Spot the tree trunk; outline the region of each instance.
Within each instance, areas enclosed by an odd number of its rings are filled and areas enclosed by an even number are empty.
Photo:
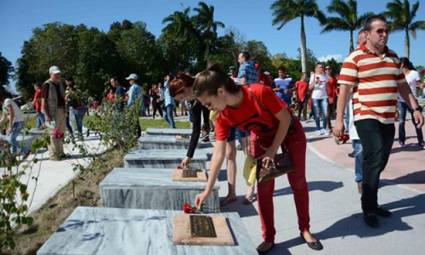
[[[408,28],[405,28],[405,43],[404,56],[410,59],[410,41]]]
[[[349,50],[350,53],[354,51],[353,36],[353,30],[350,30],[350,52]]]
[[[304,17],[305,16],[301,15],[301,46],[300,48],[301,58],[302,72],[307,74],[307,68],[306,51],[307,50],[306,43],[306,39],[304,23]]]

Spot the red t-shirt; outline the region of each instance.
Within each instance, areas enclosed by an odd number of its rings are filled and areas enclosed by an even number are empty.
[[[300,80],[301,81],[297,81],[295,85],[297,89],[298,100],[302,102],[304,99],[307,93],[308,87],[308,83],[304,81]]]
[[[260,84],[252,84],[249,86],[242,86],[243,98],[242,102],[238,108],[227,106],[218,116],[215,125],[216,140],[221,141],[226,141],[228,137],[231,128],[236,127],[246,131],[250,131],[252,151],[253,151],[253,156],[257,157],[259,153],[258,146],[270,146],[279,125],[279,120],[273,115],[287,107],[286,103],[276,97],[271,88]]]
[[[33,102],[34,108],[36,112],[41,112],[41,106],[42,90],[38,88],[35,91]]]
[[[328,98],[330,103],[333,103],[334,99],[336,95],[337,81],[335,77],[329,77],[329,78],[327,86],[327,90]]]

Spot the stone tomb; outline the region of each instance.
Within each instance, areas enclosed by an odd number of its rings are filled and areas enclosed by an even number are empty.
[[[148,150],[136,149],[129,152],[124,158],[124,166],[127,168],[171,168],[173,169],[177,167],[186,156],[187,151],[183,149],[157,150]],[[206,169],[206,163],[208,159],[207,153],[205,151],[197,150],[195,153],[191,163],[191,167],[195,168]]]
[[[189,142],[190,144],[189,138],[177,138],[174,136],[169,136],[159,135],[155,136],[151,135],[143,135],[145,136],[141,136],[138,140],[138,147],[141,149],[188,149],[189,147]],[[198,142],[197,148],[205,148],[212,147],[212,143],[206,143]]]
[[[219,215],[225,216],[234,238],[236,246],[225,246],[199,245],[195,246],[187,245],[174,245],[172,241],[173,232],[172,223],[175,216],[181,214],[183,211],[150,210],[134,209],[102,208],[77,207],[74,211],[50,238],[44,244],[38,251],[37,255],[69,255],[73,254],[86,255],[100,254],[105,255],[134,255],[138,254],[153,255],[225,255],[254,255],[258,254],[250,238],[246,229],[237,213],[220,213]]]
[[[192,134],[192,129],[181,129],[163,128],[147,128],[145,132],[146,135],[153,136],[174,136],[172,137],[180,136],[184,138],[189,138]]]
[[[100,184],[100,187],[103,206],[107,207],[126,208],[149,209],[176,210],[182,210],[184,202],[194,205],[196,195],[202,192],[206,186],[206,182],[199,182],[173,181],[172,176],[175,169],[139,168],[114,168],[105,178]],[[202,211],[210,213],[215,212],[220,212],[219,198],[218,191],[220,187],[216,184],[212,193],[205,201]]]

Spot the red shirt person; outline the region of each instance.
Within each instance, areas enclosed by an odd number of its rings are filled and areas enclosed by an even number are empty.
[[[303,116],[304,120],[307,120],[307,106],[308,96],[307,94],[308,90],[308,86],[309,86],[306,80],[306,74],[302,72],[301,79],[295,83],[297,99],[298,103],[298,119],[302,118],[301,117],[301,113],[303,113]]]
[[[305,173],[306,139],[303,128],[298,120],[291,117],[291,113],[286,104],[277,98],[270,87],[259,84],[253,84],[249,86],[237,86],[218,66],[214,65],[197,75],[194,85],[194,92],[200,102],[207,107],[219,112],[215,125],[216,138],[209,178],[205,190],[196,197],[196,205],[199,209],[203,202],[211,192],[224,159],[227,137],[231,128],[239,128],[246,131],[250,131],[250,153],[254,157],[262,160],[262,164],[266,166],[272,163],[279,147],[284,147],[288,151],[292,161],[294,170],[288,174],[289,182],[293,190],[298,218],[299,227],[302,237],[306,239],[310,247],[314,249],[323,249],[321,243],[313,237],[309,230],[309,205],[308,190]],[[258,183],[258,201],[264,242],[256,248],[261,252],[269,251],[274,245],[274,237],[276,232],[274,226],[273,203],[274,180]]]
[[[44,113],[43,115],[41,107],[42,93],[42,87],[40,83],[35,83],[37,84],[34,84],[35,93],[34,95],[33,102],[34,110],[36,111],[37,115],[36,124],[36,128],[40,128],[43,127],[45,120]]]

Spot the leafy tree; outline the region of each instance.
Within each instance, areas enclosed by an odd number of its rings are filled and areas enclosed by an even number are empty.
[[[358,15],[357,8],[357,0],[333,0],[327,8],[328,12],[337,14],[340,17],[327,17],[322,32],[339,31],[349,31],[350,35],[349,50],[350,52],[354,50],[353,35],[354,31],[362,26],[364,22],[369,16],[373,15],[373,12],[368,12],[360,16]]]
[[[410,8],[410,4],[409,0],[395,0],[387,4],[387,9],[384,13],[389,19],[389,27],[391,31],[404,31],[405,35],[405,42],[404,57],[405,55],[408,59],[410,55],[410,38],[409,31],[413,38],[416,38],[416,31],[419,29],[425,30],[425,20],[414,21],[416,15],[419,8],[420,3],[419,1],[415,2]]]
[[[9,79],[11,76],[14,69],[10,61],[9,61],[3,56],[2,55],[0,51],[0,94],[6,95],[7,93],[5,86],[8,86],[9,84]]]
[[[278,25],[277,29],[279,30],[283,27],[289,22],[299,17],[301,24],[301,32],[300,37],[301,47],[300,45],[301,53],[301,59],[302,71],[305,72],[307,71],[307,67],[306,50],[307,50],[305,29],[304,19],[307,17],[313,17],[317,19],[322,23],[325,21],[325,16],[320,10],[315,0],[276,0],[271,6],[273,14],[273,25]]]
[[[249,40],[246,44],[244,48],[244,50],[248,51],[251,56],[252,60],[253,60],[260,65],[262,69],[266,70],[267,68],[269,71],[272,66],[271,57],[269,52],[267,48],[263,42],[261,41]]]

